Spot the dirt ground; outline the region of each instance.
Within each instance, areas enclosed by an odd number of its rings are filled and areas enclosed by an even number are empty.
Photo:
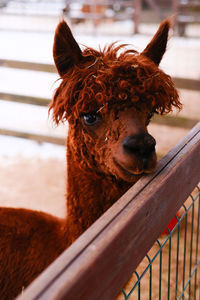
[[[65,217],[65,185],[66,163],[60,159],[54,158],[44,159],[36,157],[28,158],[18,157],[8,158],[1,161],[0,176],[0,205],[9,207],[22,207],[36,210],[40,210],[60,217]]]

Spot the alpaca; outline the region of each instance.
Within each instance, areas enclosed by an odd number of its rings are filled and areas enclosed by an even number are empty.
[[[62,80],[54,95],[50,108],[53,112],[53,119],[58,123],[67,120],[69,124],[69,130],[67,140],[67,215],[65,220],[40,212],[24,209],[0,208],[0,270],[1,274],[0,291],[0,299],[13,299],[75,240],[144,174],[151,173],[155,169],[157,161],[155,150],[155,139],[147,132],[147,127],[154,113],[164,114],[170,112],[173,107],[181,108],[178,94],[170,77],[158,68],[159,64],[166,49],[170,22],[166,19],[161,24],[156,34],[143,52],[139,53],[133,50],[124,49],[125,45],[117,46],[113,44],[99,51],[90,48],[80,49],[65,21],[61,21],[56,29],[53,50],[55,65]]]

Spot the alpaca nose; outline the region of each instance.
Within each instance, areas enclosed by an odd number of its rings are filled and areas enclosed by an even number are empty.
[[[150,134],[146,133],[141,133],[143,134],[133,135],[129,136],[124,139],[122,143],[122,146],[125,153],[130,155],[133,154],[139,155],[141,158],[145,159],[151,154],[154,152],[155,152],[155,148],[156,142],[155,140]]]

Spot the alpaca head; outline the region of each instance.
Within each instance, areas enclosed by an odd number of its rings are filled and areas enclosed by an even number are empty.
[[[133,50],[127,50],[124,45],[118,46],[113,44],[101,51],[88,48],[81,50],[66,23],[62,21],[56,29],[53,53],[56,66],[62,80],[61,84],[57,89],[50,107],[53,111],[53,117],[57,124],[61,121],[69,120],[68,146],[71,154],[82,169],[86,171],[92,170],[99,174],[105,174],[129,182],[134,182],[141,174],[152,172],[156,167],[155,140],[147,131],[147,127],[154,113],[164,114],[170,112],[173,107],[181,107],[176,89],[170,77],[158,68],[159,64],[166,49],[169,27],[169,21],[164,21],[151,41],[141,54]]]

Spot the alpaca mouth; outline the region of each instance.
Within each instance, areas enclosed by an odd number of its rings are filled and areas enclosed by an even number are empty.
[[[120,171],[129,176],[134,175],[134,176],[141,175],[146,173],[150,173],[150,171],[143,170],[139,171],[136,171],[128,169],[124,167],[114,158],[113,159],[114,163]]]

